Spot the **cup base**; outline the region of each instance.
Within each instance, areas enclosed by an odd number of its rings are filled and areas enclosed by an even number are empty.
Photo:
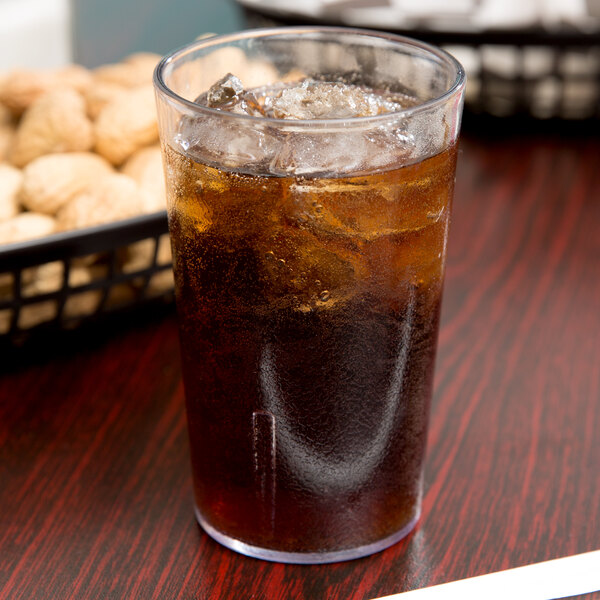
[[[268,561],[293,564],[321,564],[338,562],[356,559],[379,552],[397,543],[411,532],[419,520],[420,512],[408,523],[402,529],[387,537],[372,543],[353,548],[328,552],[287,552],[269,549],[251,545],[226,535],[220,532],[206,522],[201,515],[199,510],[195,506],[195,516],[200,526],[209,536],[222,545],[243,555]]]

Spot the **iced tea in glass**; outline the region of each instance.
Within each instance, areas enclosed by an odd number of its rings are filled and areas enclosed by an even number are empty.
[[[168,193],[169,226],[172,243],[197,519],[208,534],[230,548],[252,556],[285,562],[320,563],[359,557],[383,549],[407,535],[419,518],[422,490],[422,470],[434,364],[464,79],[462,67],[444,52],[405,38],[357,30],[326,28],[257,30],[202,40],[163,59],[155,75]]]

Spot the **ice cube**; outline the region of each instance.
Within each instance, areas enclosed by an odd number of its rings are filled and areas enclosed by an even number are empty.
[[[398,167],[410,161],[414,150],[414,144],[410,136],[404,135],[402,127],[397,124],[392,123],[370,131],[360,129],[334,132],[315,129],[307,132],[288,134],[282,142],[270,165],[271,171],[275,174],[301,176],[323,176],[338,177],[342,175],[356,175],[368,172]]]
[[[255,93],[244,89],[242,83],[238,77],[229,73],[218,81],[205,93],[196,98],[196,102],[214,108],[238,114],[246,114],[254,116],[265,116],[264,110]]]
[[[214,84],[210,88],[206,94],[205,100],[207,107],[219,108],[234,104],[238,99],[244,90],[243,86],[239,78],[230,73],[228,73],[220,79]],[[201,96],[198,100],[202,101],[205,96]]]
[[[180,124],[180,130],[175,140],[184,154],[201,163],[223,167],[244,170],[267,172],[267,167],[275,155],[278,144],[277,138],[274,131],[264,124],[231,118],[226,118],[201,116],[197,117],[185,117]]]
[[[288,175],[333,175],[355,171],[359,168],[366,157],[362,147],[356,143],[356,136],[351,133],[339,132],[320,132],[316,130],[303,133],[291,133],[286,136],[281,145],[277,154],[272,161],[270,167],[273,174]]]
[[[451,186],[446,175],[439,165],[440,159],[434,157],[423,163],[410,164],[402,169],[388,170],[377,173],[338,178],[299,178],[290,188],[290,193],[286,198],[285,213],[291,224],[309,231],[322,240],[347,240],[357,244],[373,241],[381,237],[419,231],[440,221],[446,216]]]
[[[231,106],[231,112],[239,114],[245,114],[253,116],[265,116],[265,112],[263,107],[254,93],[249,91],[246,91],[240,95],[237,102]]]
[[[387,100],[382,96],[367,91],[357,86],[340,83],[322,82],[307,79],[299,85],[283,89],[279,94],[271,99],[269,106],[272,116],[281,119],[340,119],[356,117],[374,116],[383,113],[392,112],[401,108],[400,104]]]
[[[326,309],[346,300],[356,293],[368,274],[364,258],[358,253],[333,243],[326,244],[307,231],[300,229],[287,229],[283,232],[271,233],[259,244],[259,262],[262,267],[262,275],[265,290],[271,303],[283,306],[291,306],[303,313],[316,309]]]

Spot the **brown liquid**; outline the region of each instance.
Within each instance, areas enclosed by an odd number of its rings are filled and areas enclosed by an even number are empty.
[[[370,175],[331,179],[260,176],[216,170],[167,147],[166,154],[170,193],[169,208],[196,502],[203,520],[222,534],[252,545],[287,552],[337,551],[373,543],[399,531],[418,515],[429,402],[436,345],[446,237],[457,152],[454,147],[420,163]]]

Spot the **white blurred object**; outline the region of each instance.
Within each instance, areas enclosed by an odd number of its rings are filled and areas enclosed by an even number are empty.
[[[397,12],[401,13],[410,18],[416,18],[420,19],[433,16],[452,15],[463,15],[468,14],[477,8],[477,2],[474,0],[420,0],[417,3],[412,0],[390,0],[390,3]]]
[[[544,6],[544,0],[484,0],[472,16],[472,20],[476,26],[482,29],[491,28],[524,28],[536,25],[540,22]]]
[[[246,4],[250,5],[254,4],[256,6],[261,8],[292,13],[297,13],[313,16],[318,16],[326,5],[331,3],[331,1],[323,0],[305,0],[300,6],[296,0],[251,0]]]
[[[597,23],[597,19],[591,18],[587,0],[540,0],[542,9],[540,13],[541,20],[543,25],[552,27],[558,24],[567,24],[584,28],[593,28]]]
[[[463,600],[504,600],[508,598],[535,600],[553,600],[572,597],[595,592],[600,590],[600,550],[580,554],[533,564],[429,587],[383,597],[375,600],[402,600],[417,598],[421,600],[445,600],[451,598],[459,598]]]
[[[244,6],[259,10],[264,9],[282,14],[334,18],[341,23],[376,27],[385,29],[420,28],[442,31],[484,31],[488,29],[522,29],[541,27],[550,30],[567,25],[586,32],[600,29],[600,0],[365,0],[303,0],[237,0]]]
[[[34,68],[52,68],[62,66],[72,62],[72,48],[70,28],[70,9],[68,0],[0,0],[0,70],[8,70],[19,67]]]

